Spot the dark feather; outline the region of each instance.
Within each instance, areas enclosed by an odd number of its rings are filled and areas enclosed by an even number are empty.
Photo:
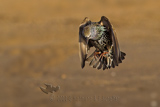
[[[88,48],[85,36],[84,35],[82,32],[83,32],[83,28],[89,20],[88,18],[85,18],[81,25],[80,24],[79,31],[79,53],[80,51],[79,56],[80,54],[81,67],[84,68],[85,64],[85,62],[87,55]]]
[[[80,26],[79,31],[79,39],[80,53],[81,67],[83,68],[85,65],[85,61],[91,62],[90,63],[89,65],[94,68],[100,69],[103,68],[103,70],[113,67],[118,66],[118,64],[122,62],[123,59],[124,61],[126,54],[123,52],[121,52],[119,46],[115,31],[114,31],[110,22],[105,16],[102,16],[100,21],[98,22],[92,22],[87,18],[86,17]],[[87,38],[84,33],[84,29],[86,28],[87,25],[87,29],[89,27],[91,27],[94,31],[96,26],[103,26],[105,28],[103,36],[98,39],[97,40],[91,39],[87,40]],[[100,54],[96,56],[94,56],[94,51],[87,59],[87,55],[89,50],[93,45],[96,49],[95,53],[96,52],[98,51],[102,53],[105,51],[109,52],[109,55],[106,55],[106,57],[103,57],[98,60],[100,56]],[[100,42],[106,43],[102,45]],[[97,57],[96,59],[94,58]],[[98,38],[98,36],[96,37]]]

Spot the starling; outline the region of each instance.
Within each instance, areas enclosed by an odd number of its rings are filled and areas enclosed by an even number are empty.
[[[100,21],[98,22],[92,22],[86,17],[80,25],[79,30],[79,47],[80,51],[79,55],[80,55],[81,66],[83,69],[85,65],[85,61],[89,62],[90,63],[89,65],[94,68],[101,69],[101,68],[104,70],[112,67],[113,69],[115,66],[119,66],[117,65],[122,62],[123,59],[125,59],[125,53],[120,51],[120,50],[117,38],[114,30],[109,20],[104,16],[102,16]],[[89,51],[91,47],[95,47],[95,50],[89,57],[87,56]]]

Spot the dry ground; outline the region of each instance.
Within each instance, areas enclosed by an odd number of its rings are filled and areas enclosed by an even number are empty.
[[[160,1],[156,0],[131,0],[133,1],[125,0],[114,0],[110,1],[102,0],[83,0],[79,1],[69,0],[64,1],[60,0],[28,0],[24,1],[20,0],[0,0],[0,81],[1,88],[0,95],[0,107],[35,107],[33,106],[43,107],[49,106],[56,107],[105,107],[160,107],[160,89],[159,82],[160,84],[159,52],[160,42],[159,44],[160,34]],[[127,54],[126,59],[119,66],[114,69],[106,70],[97,70],[90,67],[86,64],[85,68],[81,70],[78,54],[78,26],[87,15],[92,21],[99,21],[102,15],[107,16],[114,26],[116,30],[121,49],[123,51]],[[43,83],[49,83],[54,85],[58,85],[62,88],[55,95],[53,100],[51,102],[50,96],[41,92],[38,86],[43,86]],[[118,97],[117,101],[102,101],[101,97],[110,98],[114,96]],[[91,100],[95,96],[100,97],[100,99],[95,101]],[[67,101],[61,101],[65,98],[57,98],[60,96],[66,97]],[[71,98],[76,97],[76,98],[69,102],[69,96]],[[85,101],[86,97],[90,97]],[[79,97],[83,97],[81,100]]]

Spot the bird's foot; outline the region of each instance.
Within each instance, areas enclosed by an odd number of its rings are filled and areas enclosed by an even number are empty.
[[[102,53],[100,52],[94,52],[94,58],[97,59],[98,57],[98,60],[102,59],[103,57],[107,57],[107,56],[109,52],[106,52],[106,51]]]
[[[105,52],[101,53],[101,54],[99,58],[99,60],[103,58],[104,56],[105,58],[107,54],[108,56],[108,52]]]
[[[97,59],[96,57],[100,57],[98,55],[102,54],[100,53],[102,52],[94,52],[94,58]]]

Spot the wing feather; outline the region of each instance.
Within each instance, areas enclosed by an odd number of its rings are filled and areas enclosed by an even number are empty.
[[[89,65],[95,68],[99,69],[103,68],[103,70],[108,69],[108,68],[118,66],[118,64],[122,62],[122,61],[125,57],[123,56],[127,55],[123,52],[121,52],[119,46],[115,31],[114,30],[112,27],[112,26],[109,20],[104,16],[102,16],[100,22],[99,20],[98,24],[103,25],[106,29],[106,31],[105,31],[109,37],[110,42],[107,46],[108,51],[110,52],[113,58],[108,58],[108,57],[101,59],[103,60],[96,61],[96,59],[94,57],[94,51],[87,59],[87,55],[90,47],[93,47],[89,44],[86,43],[88,43],[86,38],[84,34],[83,35],[83,30],[85,26],[91,22],[87,17],[85,18],[79,28],[79,54],[81,63],[81,67],[84,68],[85,64],[85,61],[91,62],[90,63]]]
[[[109,33],[112,44],[112,48],[111,48],[113,52],[113,60],[114,62],[113,63],[118,66],[118,63],[121,62],[121,54],[118,42],[116,35],[109,20],[104,16],[102,16],[100,22],[99,23],[106,27],[106,28]]]
[[[88,50],[89,50],[88,46],[87,41],[83,33],[83,31],[85,24],[90,20],[86,17],[83,21],[79,28],[79,53],[81,65],[81,66],[83,69],[85,65],[85,61],[87,57]]]

